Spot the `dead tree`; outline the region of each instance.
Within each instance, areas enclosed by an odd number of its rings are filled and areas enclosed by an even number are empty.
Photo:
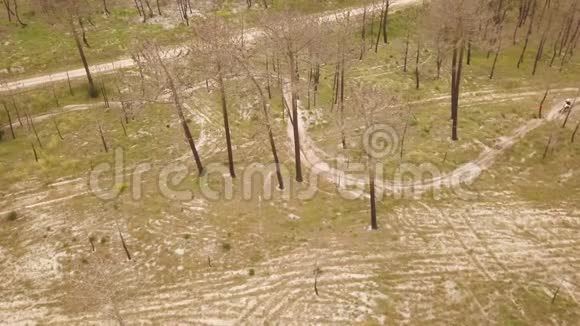
[[[236,178],[230,123],[229,121],[228,108],[227,91],[224,78],[233,68],[233,60],[232,53],[233,49],[239,48],[244,49],[241,45],[241,40],[235,38],[235,33],[224,20],[216,18],[212,18],[195,23],[194,30],[199,39],[191,45],[192,59],[195,63],[195,66],[206,68],[201,72],[212,77],[218,87],[226,141],[226,146],[228,157],[228,165],[231,178]]]
[[[544,95],[540,103],[538,113],[538,118],[541,119],[542,119],[542,116],[543,106],[548,96],[548,94],[550,90],[549,86],[546,90]]]
[[[6,10],[9,22],[12,22],[12,17],[16,18],[17,22],[19,23],[21,27],[25,27],[28,25],[22,21],[20,16],[18,4],[18,0],[12,0],[12,4],[11,4],[10,0],[2,0]]]
[[[481,14],[479,11],[481,3],[475,0],[434,0],[430,5],[428,14],[426,19],[430,27],[437,32],[443,35],[446,42],[445,47],[451,49],[452,54],[451,77],[451,108],[452,128],[451,137],[454,141],[458,140],[459,100],[463,68],[463,60],[466,42],[476,34],[478,29],[477,18]]]
[[[517,67],[519,69],[521,64],[524,62],[525,53],[534,27],[534,23],[536,15],[536,5],[537,1],[536,0],[532,0],[531,18],[530,21],[528,30],[520,56],[518,60]]]
[[[12,137],[14,139],[16,139],[12,123],[12,121],[10,113],[5,103],[3,101],[3,106],[7,115],[8,120]]]
[[[388,19],[389,11],[391,3],[391,0],[384,0],[383,2],[383,6],[384,10],[383,11],[382,28],[383,40],[384,44],[388,44]]]
[[[404,60],[403,72],[407,72],[408,54],[409,50],[410,36],[410,31],[408,31],[407,34],[405,43]]]
[[[576,126],[571,136],[571,143],[574,143],[576,134],[580,126],[580,121]]]
[[[39,159],[38,156],[36,149],[33,142],[31,142],[31,145],[35,160],[35,162],[38,162]]]
[[[94,83],[88,62],[84,50],[82,38],[86,41],[86,37],[79,35],[79,27],[84,34],[84,26],[81,25],[84,18],[88,18],[93,12],[94,8],[91,8],[90,2],[80,1],[52,1],[34,0],[52,23],[63,31],[69,32],[72,36],[82,62],[84,67],[89,87],[89,93],[91,97],[95,97],[99,94]]]
[[[421,44],[420,40],[418,40],[417,45],[415,71],[416,87],[417,91],[420,87],[420,74],[419,70],[420,56]]]
[[[308,44],[317,41],[317,30],[320,28],[318,22],[315,22],[312,17],[299,15],[289,12],[284,12],[280,14],[273,14],[264,21],[263,23],[267,38],[272,48],[278,52],[279,57],[286,57],[288,66],[287,68],[288,74],[288,86],[282,84],[282,89],[288,88],[289,92],[290,102],[288,106],[291,111],[291,116],[294,144],[294,153],[296,176],[296,181],[303,182],[301,155],[300,136],[300,118],[298,112],[298,102],[299,82],[297,58]],[[284,95],[283,97],[284,103],[286,103]]]
[[[495,27],[496,31],[495,35],[495,43],[497,43],[495,50],[495,54],[494,58],[489,77],[490,81],[494,76],[496,67],[502,47],[504,40],[504,33],[505,19],[507,15],[509,7],[505,7],[503,10],[503,14],[499,14],[497,20],[496,18],[497,24]],[[500,2],[500,6],[497,11],[502,11],[501,4],[504,2]]]
[[[375,116],[377,112],[392,111],[389,116],[394,117],[398,116],[394,111],[396,107],[399,107],[399,100],[394,96],[382,93],[376,86],[370,86],[362,84],[353,85],[349,98],[352,103],[352,107],[357,109],[357,115],[364,120],[366,130],[365,137],[369,136],[371,138],[364,141],[371,143],[375,134],[376,120]],[[384,158],[381,153],[377,153],[373,148],[365,148],[366,154],[366,170],[369,188],[370,226],[372,230],[378,230],[377,209],[376,203],[378,196],[376,186],[376,161]]]
[[[64,137],[63,137],[58,125],[58,124],[55,118],[52,119],[56,132],[57,130],[57,135],[59,136],[60,140],[64,140]]]
[[[121,232],[120,228],[117,228],[118,232],[122,246],[124,250],[125,254],[127,258],[127,260],[131,261],[132,259],[132,257],[129,250],[125,240]]]
[[[278,187],[281,191],[285,188],[276,145],[270,116],[270,104],[261,85],[258,81],[255,75],[249,67],[249,62],[248,55],[242,52],[240,55],[236,55],[235,58],[236,62],[241,66],[255,87],[259,94],[265,124],[267,129],[269,142],[273,158],[275,164]],[[268,84],[269,82],[269,76],[268,79]],[[269,90],[269,83],[268,88]]]
[[[204,173],[203,165],[185,116],[183,103],[180,95],[180,91],[177,84],[178,80],[175,76],[175,71],[179,71],[178,67],[171,66],[162,59],[161,51],[158,45],[148,41],[144,41],[141,45],[139,57],[140,57],[143,70],[147,69],[147,71],[153,75],[157,83],[155,86],[156,89],[161,89],[168,88],[171,94],[173,104],[175,108],[187,142],[192,152],[193,156],[199,175]]]
[[[43,148],[42,142],[41,141],[34,123],[33,119],[29,117],[28,113],[25,109],[25,113],[27,120],[28,122],[29,120],[30,127],[33,131],[34,134],[36,138],[40,148]]]
[[[542,160],[545,160],[548,154],[550,146],[552,142],[553,135],[550,135],[544,151],[542,158]]]
[[[104,149],[106,153],[108,152],[108,148],[107,143],[104,136],[102,128],[100,122],[98,122],[98,129],[101,141]]]
[[[107,1],[108,0],[102,0],[103,7],[103,11],[105,14],[105,15],[109,16],[110,14],[110,12],[108,8]]]

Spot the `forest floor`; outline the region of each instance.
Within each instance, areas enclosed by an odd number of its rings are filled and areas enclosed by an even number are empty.
[[[256,98],[243,81],[227,80],[228,88],[237,90],[231,101],[231,117],[238,178],[234,179],[232,199],[212,198],[206,194],[231,180],[218,172],[199,179],[173,109],[165,104],[148,104],[131,110],[126,137],[120,122],[124,115],[118,103],[106,104],[81,94],[82,84],[74,82],[72,96],[66,86],[28,91],[16,103],[28,112],[43,143],[36,163],[30,145],[35,139],[24,116],[22,125],[13,117],[17,139],[13,140],[5,126],[0,157],[0,324],[108,324],[120,319],[128,323],[227,325],[242,324],[450,324],[573,324],[580,319],[580,169],[580,138],[571,144],[570,135],[580,120],[580,110],[576,107],[565,129],[557,113],[563,99],[576,96],[579,84],[577,64],[561,75],[545,105],[545,119],[535,117],[545,86],[546,74],[534,79],[510,66],[513,56],[499,62],[498,81],[485,81],[488,63],[480,53],[466,73],[480,77],[467,80],[461,101],[460,142],[450,147],[447,94],[441,90],[448,81],[427,78],[421,90],[411,93],[412,75],[401,72],[400,62],[384,67],[382,58],[392,55],[400,61],[400,34],[391,47],[361,62],[348,76],[366,79],[411,94],[414,121],[409,124],[404,159],[389,157],[384,162],[389,180],[396,165],[430,163],[446,176],[485,156],[477,176],[458,189],[446,187],[414,196],[387,195],[378,205],[379,231],[368,231],[369,213],[367,198],[348,199],[332,177],[309,179],[302,184],[293,183],[293,151],[281,103],[273,106],[274,128],[288,187],[287,192],[274,191],[270,199],[254,181],[251,169],[271,161],[264,128],[252,108]],[[362,120],[351,112],[347,117],[349,151],[341,151],[336,114],[329,109],[329,89],[322,89],[320,106],[303,110],[304,157],[333,163],[337,156],[360,157]],[[185,104],[199,151],[207,165],[226,163],[225,143],[217,93],[197,86],[188,89]],[[162,176],[177,174],[180,167],[191,172],[165,189]],[[402,127],[388,112],[377,115],[377,122],[392,123],[399,133]],[[105,153],[97,129],[98,120],[110,147]],[[101,195],[118,189],[120,195],[105,201]],[[422,68],[429,77],[433,63],[426,59]],[[120,232],[132,257],[126,259]],[[64,140],[55,133],[54,123],[59,124]],[[111,169],[93,175],[106,162]],[[53,91],[59,99],[60,108],[54,109]],[[307,176],[318,175],[305,163]],[[183,196],[177,191],[192,191],[193,197]],[[322,71],[330,81],[332,72]],[[367,73],[380,70],[380,76]]]

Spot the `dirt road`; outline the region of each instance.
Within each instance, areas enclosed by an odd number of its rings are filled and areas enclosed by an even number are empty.
[[[66,81],[69,77],[71,80],[85,78],[86,74],[84,68],[75,69],[19,80],[7,82],[0,85],[0,93],[38,87],[55,82],[59,82]],[[133,67],[137,64],[130,58],[125,57],[111,62],[90,66],[89,69],[93,75],[111,73],[120,69],[124,69]],[[350,9],[325,13],[320,16],[320,22],[333,22],[340,16],[348,12],[352,15],[359,15],[363,13],[364,8]],[[188,50],[185,46],[181,46],[167,50],[162,53],[162,58],[167,59],[174,58]],[[392,3],[393,12],[400,7],[417,2],[417,0],[397,0]],[[251,41],[261,36],[262,32],[257,29],[246,32],[245,37],[246,41]]]

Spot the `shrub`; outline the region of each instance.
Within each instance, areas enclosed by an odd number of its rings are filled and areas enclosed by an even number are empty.
[[[15,211],[11,211],[13,212],[8,213],[6,218],[7,218],[8,221],[14,221],[18,219],[18,216],[16,212]]]
[[[222,248],[224,251],[228,251],[231,250],[231,244],[229,243],[222,243]]]
[[[249,276],[253,276],[255,275],[255,271],[252,267],[251,269],[249,269],[248,274]]]

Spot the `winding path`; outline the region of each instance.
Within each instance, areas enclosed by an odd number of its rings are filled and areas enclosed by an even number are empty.
[[[555,120],[560,117],[558,112],[564,103],[560,102],[553,106],[545,119],[532,119],[515,129],[510,135],[499,138],[494,148],[487,148],[475,159],[446,174],[438,175],[428,179],[411,182],[397,181],[377,181],[376,185],[377,189],[394,193],[402,193],[411,192],[415,194],[420,194],[445,187],[452,189],[459,195],[468,195],[461,186],[469,184],[480,176],[483,171],[491,167],[498,156],[511,147],[533,130],[541,126],[547,121]],[[318,147],[313,139],[309,137],[307,130],[308,126],[304,111],[299,100],[299,122],[298,126],[301,145],[301,154],[304,165],[315,175],[323,177],[343,190],[348,186],[356,186],[363,190],[368,183],[366,177],[355,176],[332,166],[319,156],[319,154],[328,157],[322,149]],[[293,148],[293,124],[289,118],[286,129],[290,148]],[[292,103],[288,83],[284,85],[284,96],[287,103]],[[350,192],[355,195],[361,194]]]

